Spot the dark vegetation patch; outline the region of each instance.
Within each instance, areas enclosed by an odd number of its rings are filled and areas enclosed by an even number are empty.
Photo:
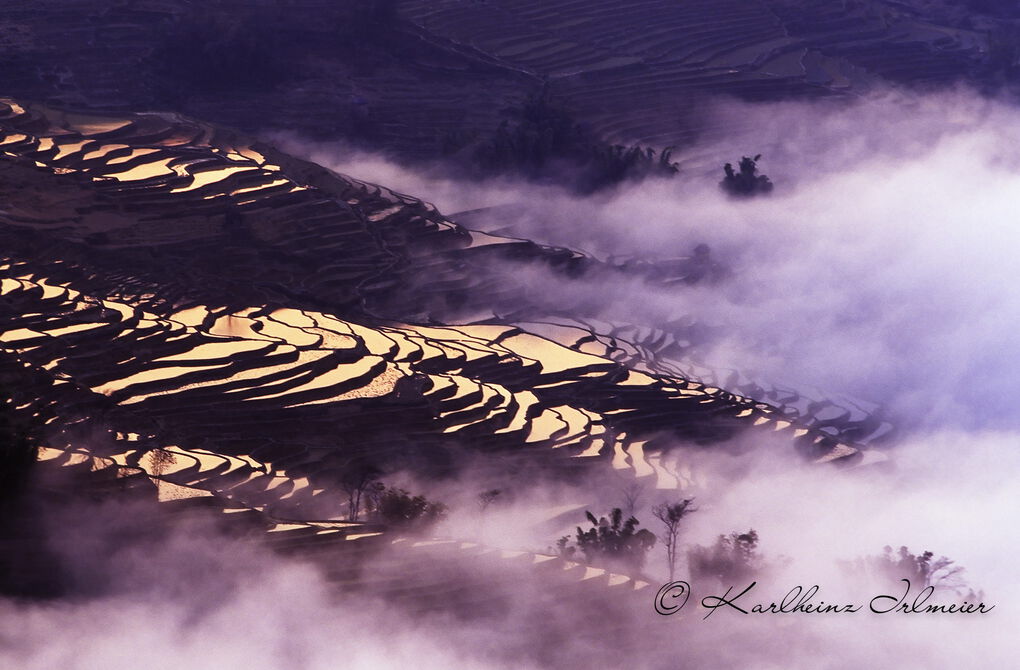
[[[442,151],[458,172],[476,178],[513,177],[535,182],[561,185],[581,194],[588,194],[628,182],[639,182],[648,178],[672,178],[680,173],[679,165],[671,160],[672,147],[659,152],[652,148],[633,145],[610,144],[600,139],[578,120],[569,109],[550,95],[546,87],[539,92],[530,96],[519,106],[504,109],[505,119],[488,135],[464,134],[447,136],[442,143]]]
[[[735,170],[730,162],[724,165],[724,177],[719,186],[728,194],[735,197],[748,197],[769,194],[773,189],[773,184],[766,175],[758,173],[757,163],[761,157],[761,153],[753,157],[743,156],[739,163],[739,171]]]
[[[621,508],[614,508],[607,517],[596,518],[591,512],[586,511],[586,517],[591,527],[586,529],[576,528],[575,545],[570,545],[568,536],[561,537],[557,542],[557,552],[561,557],[576,560],[581,558],[590,565],[632,572],[640,570],[645,562],[648,552],[656,542],[656,537],[650,530],[636,528],[640,523],[633,515],[624,520]]]

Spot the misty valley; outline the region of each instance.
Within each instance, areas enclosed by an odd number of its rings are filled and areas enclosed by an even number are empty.
[[[265,670],[677,668],[806,669],[1015,667],[1018,588],[1011,566],[1020,495],[1020,367],[1017,201],[1020,185],[1020,10],[1004,0],[707,0],[575,3],[564,0],[207,0],[42,0],[5,4],[0,21],[0,669],[89,670],[143,667]]]

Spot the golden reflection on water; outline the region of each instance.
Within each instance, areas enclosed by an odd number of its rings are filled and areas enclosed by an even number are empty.
[[[689,487],[695,478],[687,467],[669,463],[648,441],[606,431],[605,419],[614,412],[634,411],[628,408],[597,413],[565,401],[573,384],[610,383],[619,387],[654,386],[669,397],[710,404],[720,389],[655,376],[632,368],[620,381],[620,365],[606,357],[614,351],[594,328],[559,324],[530,324],[525,330],[503,325],[466,326],[364,325],[314,311],[256,305],[241,309],[192,305],[167,313],[140,310],[139,302],[154,299],[155,295],[85,298],[74,290],[29,275],[3,279],[1,292],[39,292],[39,313],[52,313],[59,302],[61,317],[29,328],[12,328],[0,334],[6,350],[29,351],[47,338],[67,338],[67,343],[89,342],[89,331],[103,332],[93,338],[131,339],[142,331],[155,344],[182,343],[165,349],[138,347],[109,372],[119,377],[95,382],[92,391],[113,396],[121,405],[137,405],[157,396],[217,391],[225,402],[275,402],[284,409],[387,396],[410,374],[420,378],[424,395],[436,403],[436,421],[449,434],[495,418],[493,434],[521,433],[526,444],[559,448],[570,457],[605,457],[612,467],[654,480],[657,488]],[[193,123],[143,147],[88,137],[126,129],[130,120],[53,113],[65,127],[36,139],[14,132],[0,142],[15,152],[25,152],[42,167],[66,171],[71,162],[80,161],[76,169],[104,177],[103,186],[120,191],[183,195],[206,188],[209,198],[227,196],[239,205],[289,188],[302,190],[257,150],[220,141],[213,129]],[[164,477],[211,477],[244,471],[244,483],[258,481],[285,499],[313,489],[308,477],[292,477],[256,460],[170,446],[137,454],[143,445],[136,433],[123,439],[133,447],[118,456],[126,468],[129,457],[156,482],[161,500],[206,495],[201,488],[215,483],[190,484],[165,481]],[[513,391],[472,371],[471,363],[491,364],[526,370],[534,382],[530,389]],[[780,431],[792,426],[764,409],[745,407],[735,416]],[[378,196],[391,201],[367,214],[370,221],[383,221],[404,207],[399,197],[385,189],[372,187]],[[469,247],[515,244],[520,241],[471,231]],[[65,354],[40,365],[64,383]],[[210,146],[214,149],[198,160],[175,146]],[[563,395],[551,406],[542,406],[539,393],[554,388]],[[426,227],[457,229],[445,220],[427,220]],[[68,463],[86,463],[90,457],[72,453]],[[582,579],[604,577],[604,571],[588,569]],[[53,459],[59,456],[44,448],[39,458]],[[807,436],[808,430],[795,426],[794,438]],[[320,527],[319,533],[335,533],[339,527]],[[833,450],[836,458],[853,450]],[[348,537],[370,537],[372,532]]]

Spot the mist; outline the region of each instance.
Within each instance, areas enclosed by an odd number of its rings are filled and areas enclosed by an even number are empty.
[[[599,257],[681,258],[702,242],[733,272],[724,282],[668,291],[633,282],[581,286],[540,269],[522,279],[547,292],[560,291],[565,306],[594,293],[603,301],[603,318],[657,325],[683,314],[720,328],[722,335],[690,362],[729,369],[825,397],[850,397],[878,405],[897,425],[896,439],[884,445],[891,461],[880,468],[843,471],[810,468],[786,453],[762,449],[732,456],[679,445],[666,456],[694,471],[696,484],[679,495],[696,497],[699,507],[683,531],[681,545],[710,544],[718,534],[757,529],[763,552],[786,566],[770,578],[769,596],[777,600],[794,584],[820,583],[832,594],[875,595],[874,585],[850,581],[836,564],[901,546],[953,559],[970,589],[981,590],[997,610],[979,620],[864,617],[835,621],[718,621],[703,628],[684,628],[687,667],[812,668],[886,667],[894,658],[929,667],[956,667],[982,659],[993,666],[1010,665],[1017,593],[1010,560],[1020,549],[1007,530],[1017,525],[1019,414],[1013,401],[1020,389],[1020,299],[1018,295],[1020,236],[1014,219],[1020,185],[1020,109],[961,89],[926,95],[883,90],[848,106],[826,102],[755,105],[721,101],[713,112],[720,129],[713,140],[676,152],[684,172],[674,180],[651,180],[582,199],[556,188],[507,181],[465,182],[445,178],[439,169],[422,172],[380,158],[283,140],[328,167],[424,197],[470,228],[574,248]],[[772,196],[739,201],[726,197],[718,187],[722,163],[762,152],[759,168],[777,184]],[[655,531],[652,502],[677,498],[677,492],[655,492],[649,482],[638,516]],[[601,512],[622,504],[620,493],[603,490],[591,502]],[[714,660],[708,650],[719,635],[727,641],[727,650]],[[663,575],[666,563],[658,555],[647,570]],[[754,131],[725,133],[727,123]],[[751,641],[765,629],[776,639]]]
[[[650,181],[582,199],[556,188],[503,181],[474,183],[400,166],[382,157],[278,136],[280,146],[343,173],[428,200],[456,221],[460,212],[505,206],[465,218],[465,225],[610,257],[681,258],[702,242],[732,273],[720,283],[666,290],[634,282],[585,286],[537,270],[520,278],[570,302],[597,293],[604,318],[658,325],[681,314],[720,329],[692,363],[729,368],[787,385],[877,403],[895,417],[900,430],[883,466],[842,469],[812,466],[764,439],[729,451],[674,443],[662,458],[692,470],[694,483],[680,491],[656,490],[650,481],[635,514],[646,528],[659,532],[649,508],[657,502],[695,496],[699,508],[683,526],[681,545],[710,544],[719,534],[756,529],[766,558],[785,558],[758,593],[766,605],[797,585],[821,584],[824,592],[866,603],[876,586],[847,578],[836,563],[879,553],[885,544],[947,556],[966,568],[964,579],[996,608],[987,615],[742,616],[720,611],[705,621],[694,600],[708,594],[699,584],[682,618],[663,618],[653,612],[652,597],[666,574],[660,546],[654,547],[644,572],[652,584],[633,599],[550,601],[518,571],[490,580],[485,568],[450,559],[466,578],[486,582],[491,601],[503,604],[482,615],[441,612],[425,615],[376,593],[338,593],[319,565],[286,558],[206,527],[177,529],[141,543],[102,530],[148,523],[150,511],[74,508],[56,526],[76,531],[54,541],[54,551],[79,569],[80,594],[59,604],[0,601],[0,667],[33,670],[132,667],[265,669],[619,667],[621,649],[632,667],[843,669],[910,663],[918,667],[1009,666],[1015,655],[1017,585],[1010,565],[1020,546],[1011,531],[1018,526],[1020,413],[1012,401],[1020,390],[1020,296],[1015,289],[1020,236],[1014,220],[1020,185],[1020,110],[963,90],[928,96],[883,92],[846,107],[828,103],[751,105],[722,101],[714,113],[722,130],[728,121],[753,131],[724,134],[677,153],[685,172],[673,181]],[[448,503],[453,511],[436,535],[503,549],[543,552],[584,520],[584,509],[599,515],[622,503],[621,488],[601,477],[560,486],[543,479],[521,485],[484,512],[474,504],[477,492],[504,485],[492,468],[468,468],[454,481],[432,484],[406,472],[396,483]],[[767,198],[732,201],[717,188],[723,163],[758,153],[777,190]],[[395,579],[416,563],[393,546],[379,557]],[[578,633],[599,619],[616,633],[599,641]]]
[[[793,586],[819,584],[824,602],[864,604],[865,611],[850,615],[743,616],[733,611],[708,612],[696,604],[703,596],[723,594],[708,583],[692,582],[693,596],[681,616],[661,617],[652,610],[652,597],[665,576],[660,547],[656,546],[644,571],[653,584],[635,595],[586,593],[550,599],[546,579],[496,557],[487,565],[482,556],[458,557],[456,552],[415,553],[400,542],[371,556],[372,582],[402,585],[397,589],[341,590],[325,576],[322,563],[283,557],[201,521],[168,520],[150,508],[115,504],[74,506],[56,526],[74,531],[54,538],[54,548],[76,567],[76,582],[89,588],[52,604],[0,601],[0,666],[38,670],[60,667],[84,670],[129,666],[276,669],[447,667],[482,668],[612,668],[624,663],[636,668],[830,668],[885,667],[894,659],[908,659],[922,667],[947,668],[976,662],[1008,667],[1014,653],[1016,587],[1009,558],[1018,548],[1009,531],[1018,523],[1015,434],[943,432],[898,445],[895,468],[846,470],[807,466],[790,454],[761,451],[729,456],[708,450],[672,452],[699,474],[695,487],[678,493],[647,488],[635,514],[657,531],[648,507],[677,493],[697,496],[698,509],[684,526],[681,545],[708,544],[720,533],[756,528],[762,538],[761,553],[780,568],[760,578],[750,604],[778,602]],[[964,578],[994,610],[984,616],[872,614],[865,609],[869,598],[894,591],[845,572],[835,562],[878,553],[884,544],[930,549],[965,566]],[[564,493],[543,482],[481,513],[464,504],[436,534],[511,549],[540,552],[561,532],[539,519]],[[431,601],[423,612],[418,601],[395,597],[403,586],[420,587],[454,578],[471,588],[474,607]],[[598,512],[621,502],[619,489],[593,489],[584,506]],[[456,484],[467,491],[492,482],[473,472]],[[138,527],[159,528],[148,540],[124,542]],[[938,602],[957,602],[951,594],[938,593]]]
[[[1020,110],[963,89],[924,97],[890,90],[850,104],[825,102],[752,105],[723,101],[708,114],[716,119],[718,139],[676,153],[684,172],[673,180],[651,180],[582,199],[556,188],[503,181],[465,182],[444,177],[442,169],[414,170],[375,156],[279,137],[282,146],[328,167],[425,199],[468,227],[576,249],[601,259],[687,257],[698,243],[709,244],[714,258],[733,270],[728,282],[666,292],[641,284],[579,285],[537,270],[533,282],[545,292],[560,290],[565,306],[586,294],[605,301],[601,316],[608,321],[635,321],[654,326],[683,314],[725,332],[699,355],[701,365],[734,369],[779,384],[857,398],[883,406],[902,428],[1019,428],[1020,416],[1010,399],[1020,388],[1020,300],[1012,286],[1020,277],[1015,259],[1020,246],[1014,215],[1020,179]],[[722,164],[761,152],[760,168],[777,186],[771,196],[734,202],[718,188]],[[753,130],[722,134],[728,123]],[[457,213],[493,207],[465,218]]]

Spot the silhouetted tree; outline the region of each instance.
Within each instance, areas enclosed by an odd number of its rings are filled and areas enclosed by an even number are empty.
[[[633,516],[638,508],[638,504],[645,491],[645,484],[633,481],[623,488],[622,493],[624,500],[624,506],[623,508],[628,516]]]
[[[708,547],[696,546],[688,552],[688,560],[692,579],[697,580],[707,578],[713,578],[724,584],[734,584],[749,579],[762,569],[763,561],[757,553],[758,534],[752,529],[745,533],[732,533],[728,536],[720,535],[714,545]]]
[[[666,550],[669,575],[669,580],[673,581],[676,567],[680,523],[683,518],[697,509],[692,506],[693,498],[671,503],[663,503],[654,507],[652,511],[655,517],[662,522],[665,531],[659,536]]]
[[[423,532],[446,517],[447,507],[442,503],[430,501],[421,495],[412,496],[409,492],[401,488],[383,487],[374,498],[372,506],[375,517],[382,523],[404,531]]]
[[[165,473],[166,469],[176,463],[176,458],[172,452],[164,449],[154,449],[149,452],[151,460],[151,474],[157,477],[161,477]]]
[[[761,154],[752,157],[743,156],[739,164],[739,172],[735,171],[731,163],[724,164],[724,177],[720,184],[721,188],[731,196],[744,197],[765,194],[772,191],[773,185],[767,176],[758,173],[757,162],[761,158]]]
[[[632,146],[592,144],[587,147],[581,161],[583,168],[575,187],[578,192],[589,193],[627,181],[638,182],[650,177],[671,177],[679,173],[679,165],[671,161],[672,147],[664,149],[658,156],[654,149]]]
[[[960,592],[967,588],[961,576],[964,568],[945,556],[936,557],[932,551],[925,551],[918,555],[913,554],[906,546],[901,546],[895,554],[890,546],[885,546],[881,554],[868,556],[849,564],[843,563],[844,567],[855,573],[863,573],[892,585],[905,578],[910,580],[911,584],[923,588],[929,586]]]
[[[591,513],[586,511],[586,516],[592,526],[589,530],[576,529],[576,546],[584,554],[586,563],[611,567],[620,566],[626,569],[639,570],[643,565],[648,552],[654,544],[656,539],[654,534],[647,530],[637,528],[640,522],[633,516],[624,521],[621,508],[614,508],[608,518],[604,517],[597,519]],[[567,550],[565,536],[558,544],[562,553]]]
[[[339,482],[341,490],[347,495],[349,512],[348,517],[351,521],[358,521],[367,496],[374,491],[378,494],[381,484],[378,480],[382,472],[374,465],[362,459],[353,459],[347,464],[342,473]]]

